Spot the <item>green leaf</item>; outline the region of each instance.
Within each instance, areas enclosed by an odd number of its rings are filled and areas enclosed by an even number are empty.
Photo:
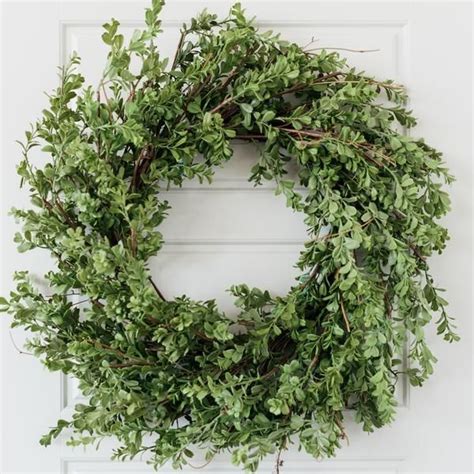
[[[247,114],[251,114],[253,110],[253,107],[249,104],[245,103],[241,103],[240,105],[241,111]]]
[[[194,114],[197,114],[201,112],[201,108],[198,102],[193,101],[195,102],[191,102],[188,106],[188,111]]]
[[[265,111],[261,118],[261,121],[264,122],[269,122],[275,118],[276,114],[274,111],[266,110],[268,111]]]
[[[356,249],[360,247],[360,242],[357,241],[357,240],[347,237],[344,240],[344,245],[348,250],[352,250]]]
[[[400,141],[397,137],[392,136],[391,138],[390,136],[390,144],[391,148],[395,151],[402,147],[402,143]]]
[[[3,312],[8,311],[9,307],[10,306],[8,301],[3,297],[0,296],[0,312]]]

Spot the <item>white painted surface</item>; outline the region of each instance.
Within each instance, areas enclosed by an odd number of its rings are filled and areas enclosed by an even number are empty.
[[[305,45],[313,36],[319,39],[318,46],[380,50],[372,54],[346,53],[351,63],[381,78],[393,78],[408,85],[412,107],[420,121],[416,133],[444,152],[450,168],[458,180],[452,188],[453,211],[445,221],[453,237],[445,253],[432,261],[439,284],[447,289],[452,313],[457,319],[462,342],[449,346],[430,332],[429,338],[439,361],[433,378],[422,388],[400,393],[401,408],[393,425],[368,436],[352,423],[348,429],[351,445],[342,449],[337,459],[320,463],[294,450],[287,454],[284,473],[424,472],[471,472],[472,316],[470,293],[473,278],[469,264],[472,258],[471,119],[469,110],[470,70],[470,4],[450,2],[353,2],[327,1],[260,2],[244,1],[249,13],[257,15],[263,28],[281,31],[285,37]],[[273,196],[271,186],[255,191],[246,182],[247,170],[255,156],[249,145],[237,148],[235,158],[218,176],[213,186],[170,191],[169,198],[175,209],[162,230],[169,243],[153,264],[153,272],[167,295],[187,294],[200,299],[215,296],[225,310],[231,306],[225,291],[232,283],[244,282],[284,293],[293,280],[293,268],[304,234],[301,217],[286,209],[282,198]],[[11,274],[16,269],[29,268],[41,275],[50,262],[41,251],[18,256],[12,241],[15,225],[6,215],[9,207],[27,205],[27,196],[19,191],[15,168],[20,154],[14,142],[47,103],[42,91],[56,87],[56,66],[75,48],[82,57],[87,82],[97,82],[106,55],[100,43],[100,25],[114,15],[128,32],[141,25],[144,2],[128,1],[69,1],[3,2],[2,50],[1,257],[1,295],[12,289]],[[60,415],[66,416],[79,396],[73,382],[46,372],[34,358],[17,354],[11,343],[6,317],[1,319],[1,395],[0,472],[5,473],[127,473],[152,472],[145,463],[119,464],[108,462],[107,444],[99,452],[65,448],[63,438],[48,449],[40,447],[37,440]],[[178,26],[204,7],[224,15],[231,3],[169,0],[165,12],[165,27],[160,46],[164,54],[172,54],[178,35]],[[225,453],[201,472],[236,472]],[[11,332],[19,346],[26,336],[19,330]],[[268,459],[259,472],[271,472],[274,460]]]

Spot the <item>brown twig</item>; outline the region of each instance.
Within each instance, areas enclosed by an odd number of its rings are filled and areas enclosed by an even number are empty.
[[[300,289],[302,289],[306,288],[309,284],[316,276],[318,272],[319,266],[316,264],[311,270],[307,280],[303,283],[300,285]]]
[[[295,134],[299,136],[307,136],[315,138],[333,137],[329,134],[321,130],[298,130],[290,128],[284,127],[277,127],[278,129],[291,134]]]
[[[186,463],[193,469],[197,469],[196,470],[202,469],[208,466],[213,459],[213,457],[210,457],[212,458],[205,463],[201,465],[197,466],[196,466],[192,464],[187,460],[186,459]]]
[[[143,147],[135,163],[133,174],[130,186],[130,191],[136,191],[141,183],[141,175],[145,172],[154,156],[154,149],[152,145],[148,144]]]
[[[207,336],[207,335],[200,331],[196,331],[196,333],[195,334],[202,339],[208,341],[213,341],[213,339]]]
[[[330,238],[337,237],[343,235],[352,230],[352,228],[348,228],[350,229],[343,230],[338,232],[326,234],[326,235],[316,237],[314,240],[319,241],[323,241]],[[369,225],[374,221],[373,217],[368,220],[362,224],[360,224],[361,230],[368,226]]]
[[[81,300],[77,302],[71,303],[71,306],[75,306],[88,302],[92,301],[89,299],[91,298],[88,298]]]
[[[51,212],[53,211],[53,207],[49,201],[48,201],[44,198],[42,198],[42,201],[44,206],[47,210]]]
[[[279,448],[278,451],[275,464],[275,474],[280,474],[280,468],[283,467],[283,463],[284,463],[281,457],[282,452],[286,449],[286,438],[284,438],[281,443]]]
[[[221,108],[230,103],[234,100],[234,97],[229,97],[225,99],[219,104],[210,111],[211,114],[215,113],[221,109]]]
[[[137,249],[137,234],[134,228],[131,228],[130,233],[130,250],[132,254],[133,257],[137,256],[136,255]]]
[[[313,81],[306,83],[300,84],[301,87],[296,90],[303,90],[317,84],[319,85],[324,84],[340,84],[359,83],[363,80],[387,89],[395,89],[401,90],[405,89],[403,85],[394,83],[384,83],[371,78],[366,77],[362,77],[358,80],[344,80],[328,81],[328,79],[339,76],[347,76],[351,74],[349,73],[341,71],[329,74],[320,77]],[[279,93],[280,94],[284,94],[289,92],[287,91],[293,92],[291,90],[287,90]],[[293,86],[292,88],[297,86]]]
[[[363,53],[378,52],[381,50],[379,49],[369,49],[363,50],[365,49],[355,49],[340,47],[320,47],[316,48],[313,48],[305,50],[305,52],[310,52],[320,50],[330,50],[345,51],[359,53]]]
[[[125,368],[137,366],[151,366],[155,364],[136,361],[129,361],[131,362],[117,363],[109,364],[109,368],[115,368],[113,369],[121,368]]]
[[[311,372],[314,367],[315,367],[319,360],[319,352],[317,352],[311,361],[311,362],[308,368],[308,372]]]
[[[131,89],[129,95],[126,100],[127,102],[134,99],[135,97],[136,89],[138,86],[142,78],[143,77],[139,76],[138,77],[135,83],[132,83]]]
[[[59,198],[56,198],[55,203],[57,208],[65,219],[68,224],[73,228],[77,228],[77,225],[71,218],[67,213],[63,207]],[[44,206],[49,212],[54,214],[54,206],[48,201],[43,197],[41,197]]]
[[[55,202],[62,215],[63,215],[69,225],[74,229],[78,228],[77,227],[77,224],[73,221],[62,205],[62,204],[59,198],[56,197]]]
[[[279,95],[282,95],[290,93],[297,92],[311,86],[322,82],[332,78],[337,77],[343,74],[343,73],[338,71],[332,73],[321,76],[320,77],[315,79],[315,80],[308,83],[297,84],[279,93]]]
[[[390,318],[391,320],[392,316],[393,307],[389,297],[388,290],[388,284],[384,293],[384,300],[386,308],[387,316],[389,320]]]
[[[234,139],[251,140],[257,140],[262,141],[266,140],[266,136],[262,134],[239,134],[234,137]]]
[[[121,366],[125,367],[134,365],[149,366],[154,365],[154,364],[145,359],[143,359],[132,357],[125,353],[108,345],[96,340],[87,340],[84,342],[88,342],[93,345],[106,350],[112,352],[116,355],[125,360],[124,362],[118,363],[110,364],[110,367],[114,368],[118,368]]]
[[[184,42],[184,38],[185,38],[188,32],[188,30],[182,30],[178,44],[176,48],[176,50],[171,69],[175,69],[181,48]]]
[[[276,366],[274,366],[270,371],[260,377],[261,380],[264,380],[271,377],[273,375],[278,371],[280,367]]]
[[[114,120],[113,117],[113,113],[111,107],[110,109],[110,104],[108,96],[106,90],[104,81],[102,80],[100,83],[99,88],[97,91],[99,104],[100,103],[102,103],[101,98],[100,89],[102,89],[105,101],[104,105],[106,106],[109,115],[109,119],[112,124]]]
[[[20,355],[27,355],[34,356],[34,354],[32,353],[27,352],[23,351],[19,348],[15,342],[11,331],[9,331],[9,333],[10,339],[12,344],[16,350]]]
[[[341,295],[340,297],[340,306],[345,324],[347,332],[350,332],[351,330],[349,321],[344,305],[343,300]]]
[[[235,66],[224,81],[220,87],[220,89],[224,90],[225,91],[227,87],[235,76],[236,76],[242,66],[244,66],[246,62],[249,57],[250,56],[258,51],[261,47],[261,45],[257,46],[259,47],[254,46],[249,48],[248,49],[247,51],[241,59],[238,65]]]
[[[423,261],[426,261],[426,257],[425,256],[421,254],[421,252],[418,247],[410,243],[408,245],[409,247],[418,258]]]
[[[149,277],[148,278],[158,296],[164,301],[166,301],[166,299],[154,281],[151,276]]]
[[[318,42],[320,40],[318,39],[317,39],[313,36],[312,36],[310,41],[303,46],[302,45],[302,50],[304,50],[314,43]]]
[[[381,153],[376,150],[368,143],[360,143],[344,142],[329,132],[321,130],[298,130],[286,127],[279,126],[275,126],[275,128],[287,133],[291,135],[295,135],[302,139],[306,137],[314,138],[316,142],[325,139],[326,139],[340,142],[348,146],[352,146],[363,150],[363,156],[369,161],[375,164],[379,167],[384,167],[383,163],[376,160],[370,153],[371,152],[375,155],[379,156],[391,164],[395,163],[390,157]],[[237,139],[266,141],[266,136],[262,134],[238,134],[233,138]],[[312,141],[306,141],[306,143],[312,143]]]
[[[345,439],[347,443],[348,446],[349,444],[349,439],[346,432],[345,433],[344,427],[340,419],[336,417],[334,419],[336,424],[340,430],[342,439]]]
[[[96,299],[91,299],[91,303],[95,306],[99,308],[104,308],[105,305]]]

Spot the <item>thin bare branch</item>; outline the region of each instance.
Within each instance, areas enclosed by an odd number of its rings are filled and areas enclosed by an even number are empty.
[[[14,347],[19,354],[23,355],[27,355],[34,356],[34,354],[32,353],[26,352],[20,349],[15,342],[11,331],[9,331],[9,334],[11,342]]]

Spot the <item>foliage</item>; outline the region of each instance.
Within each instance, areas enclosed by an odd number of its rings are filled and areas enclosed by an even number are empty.
[[[391,81],[378,81],[350,69],[336,52],[311,52],[270,32],[261,33],[236,4],[224,21],[206,11],[185,26],[172,64],[160,56],[154,41],[160,32],[161,0],[154,0],[146,13],[146,27],[126,42],[115,19],[104,26],[103,40],[111,48],[103,78],[97,89],[84,86],[84,79],[77,71],[77,55],[61,72],[59,85],[41,119],[27,132],[18,173],[31,192],[32,209],[12,211],[24,228],[14,237],[20,251],[48,248],[58,265],[45,276],[52,291],[42,295],[24,270],[15,274],[17,286],[8,299],[1,298],[1,309],[13,315],[13,324],[33,332],[29,346],[49,369],[76,376],[88,402],[77,405],[71,420],[63,420],[40,441],[47,446],[64,429],[72,429],[71,445],[93,443],[111,435],[121,441],[115,457],[123,459],[148,451],[155,468],[170,459],[176,468],[189,462],[191,444],[206,449],[209,460],[219,451],[231,449],[233,461],[254,472],[262,458],[298,440],[305,450],[316,457],[332,456],[344,437],[343,410],[350,406],[367,432],[391,422],[395,412],[394,388],[399,374],[406,372],[412,385],[421,385],[432,372],[435,359],[425,341],[424,327],[438,311],[438,331],[449,342],[457,339],[443,299],[430,274],[427,257],[444,249],[448,233],[437,221],[449,210],[449,199],[441,184],[452,180],[438,152],[422,141],[396,131],[416,124],[406,107],[404,89]],[[297,264],[302,274],[285,297],[242,284],[230,288],[240,312],[233,322],[212,301],[194,301],[185,296],[166,301],[150,274],[147,261],[163,247],[159,226],[170,210],[160,191],[193,178],[211,182],[214,170],[232,158],[232,140],[256,141],[260,154],[249,179],[257,185],[272,179],[291,209],[304,213],[309,236]],[[37,169],[28,158],[33,147],[40,147],[49,158]],[[298,183],[287,177],[287,165],[292,161],[299,165]],[[398,358],[408,343],[409,369]],[[131,65],[138,58],[141,67],[136,72]]]

